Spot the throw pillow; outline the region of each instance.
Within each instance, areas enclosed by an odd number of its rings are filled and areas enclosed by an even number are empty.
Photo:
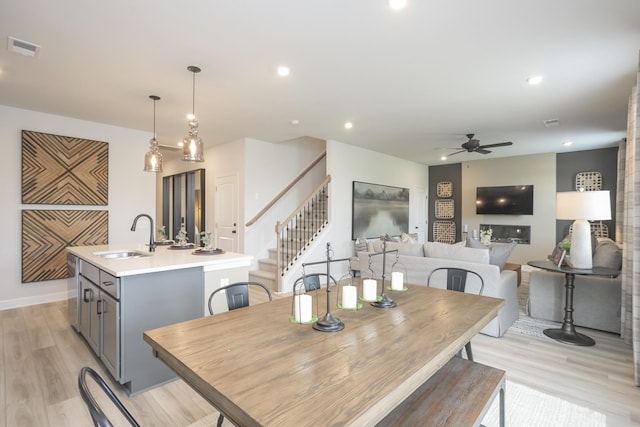
[[[486,264],[489,264],[490,257],[488,248],[479,249],[460,246],[437,242],[426,242],[424,245],[424,256],[426,257],[442,259],[449,259]]]
[[[367,251],[367,240],[364,238],[359,238],[355,240],[354,245],[354,249],[355,253]]]
[[[411,235],[403,232],[401,235],[400,242],[403,243],[414,243],[412,244],[418,243],[417,240],[417,234]]]
[[[606,238],[600,238],[598,241],[594,254],[592,262],[593,267],[599,267],[608,268],[620,271],[622,263],[622,251],[619,247],[613,240]]]
[[[513,241],[508,244],[502,244],[486,246],[481,242],[477,240],[467,237],[466,243],[467,247],[476,248],[480,249],[483,248],[489,249],[489,254],[490,258],[489,262],[490,264],[498,266],[501,272],[504,268],[504,266],[508,258],[517,245],[517,242]]]

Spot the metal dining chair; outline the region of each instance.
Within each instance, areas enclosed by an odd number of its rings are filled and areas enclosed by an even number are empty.
[[[98,373],[90,367],[83,367],[80,372],[78,378],[78,385],[82,399],[86,404],[95,427],[113,427],[113,425],[107,417],[95,399],[90,390],[87,383],[87,376],[90,376],[100,387],[122,414],[125,419],[129,422],[131,426],[140,427],[137,422]]]
[[[432,270],[427,279],[427,286],[434,287],[460,292],[474,293],[478,295],[482,295],[484,288],[484,282],[482,277],[477,273],[473,271],[455,267],[442,267]],[[468,360],[473,361],[473,357],[471,343],[469,342],[465,344],[465,348]],[[467,290],[468,285],[473,284],[472,290]],[[440,276],[444,276],[445,280],[440,279]]]
[[[208,300],[208,304],[209,314],[214,315],[213,304],[213,300],[215,295],[221,292],[226,293],[227,307],[229,311],[249,306],[249,287],[252,286],[258,288],[262,288],[267,295],[270,301],[272,301],[272,295],[270,290],[264,285],[258,282],[238,282],[220,287],[212,292]]]
[[[258,282],[239,282],[221,287],[212,292],[208,300],[208,306],[209,312],[212,316],[214,314],[213,307],[213,300],[215,295],[222,292],[226,293],[227,306],[229,311],[249,306],[249,290],[250,286],[263,289],[267,295],[270,301],[272,301],[272,295],[270,290],[264,285]],[[217,427],[221,427],[224,420],[224,415],[220,412],[217,423]]]

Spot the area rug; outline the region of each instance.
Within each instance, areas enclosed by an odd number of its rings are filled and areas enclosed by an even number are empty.
[[[532,318],[520,312],[520,317],[508,330],[508,332],[513,332],[525,335],[542,338],[547,337],[543,334],[543,330],[549,328],[561,328],[561,323],[539,319]]]
[[[505,390],[505,425],[517,427],[561,427],[565,426],[596,427],[607,427],[606,416],[594,410],[539,391],[517,383],[507,380]],[[496,398],[480,425],[487,427],[499,427],[499,397]]]

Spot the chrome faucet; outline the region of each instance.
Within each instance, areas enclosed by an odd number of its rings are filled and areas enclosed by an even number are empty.
[[[154,224],[153,220],[150,215],[146,214],[140,214],[135,217],[135,218],[131,227],[131,231],[135,231],[136,229],[137,222],[140,217],[147,217],[150,223],[150,233],[149,250],[150,252],[154,252],[156,248],[154,237]]]

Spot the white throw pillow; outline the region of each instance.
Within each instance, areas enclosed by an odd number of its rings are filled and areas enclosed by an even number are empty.
[[[489,263],[493,265],[497,265],[501,272],[504,268],[504,266],[508,258],[517,245],[517,242],[513,241],[507,244],[501,244],[486,246],[481,242],[477,240],[467,237],[467,247],[482,249],[483,248],[488,249],[490,257]]]

